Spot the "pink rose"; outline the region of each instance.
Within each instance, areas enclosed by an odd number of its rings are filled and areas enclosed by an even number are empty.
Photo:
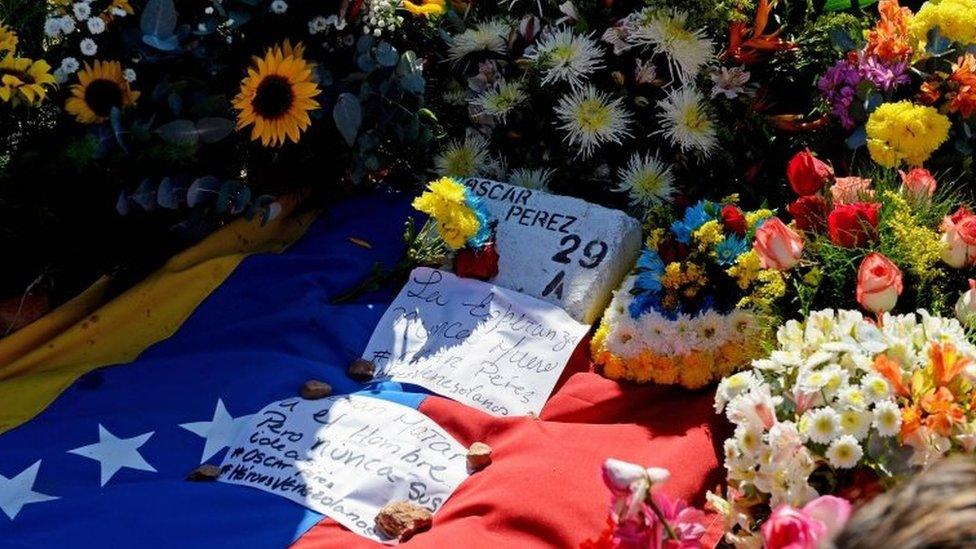
[[[800,510],[784,505],[778,506],[760,528],[765,549],[815,549],[822,543],[830,540],[837,535],[851,515],[851,504],[844,499],[833,496],[822,496],[811,501]]]
[[[830,193],[834,206],[862,202],[870,202],[874,197],[874,191],[870,188],[871,184],[871,179],[856,177],[838,177],[830,188]]]
[[[895,307],[898,297],[903,292],[902,274],[898,267],[889,259],[880,253],[872,252],[865,257],[860,266],[857,279],[856,298],[859,304],[867,310],[877,314],[889,311]]]
[[[943,245],[942,260],[951,267],[958,269],[972,267],[976,262],[976,216],[963,207],[951,216],[945,217],[942,223],[943,234],[941,241]]]
[[[764,269],[788,270],[797,264],[802,254],[804,246],[802,238],[798,234],[788,227],[778,218],[773,217],[766,220],[756,232],[754,244],[754,248],[760,259]]]
[[[937,181],[927,169],[919,167],[913,169],[907,173],[899,170],[902,182],[902,189],[905,194],[918,197],[927,196],[929,197],[933,195],[937,187]]]

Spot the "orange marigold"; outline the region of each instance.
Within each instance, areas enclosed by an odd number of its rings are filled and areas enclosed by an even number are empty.
[[[880,0],[879,5],[879,12],[880,18],[874,29],[865,32],[867,43],[866,52],[886,61],[895,61],[907,59],[912,55],[913,49],[909,39],[908,25],[912,14],[908,7],[900,7],[897,0]]]
[[[976,57],[971,53],[964,53],[952,67],[952,72],[948,80],[954,90],[946,95],[950,98],[949,107],[950,112],[958,112],[965,118],[970,117],[976,109]]]

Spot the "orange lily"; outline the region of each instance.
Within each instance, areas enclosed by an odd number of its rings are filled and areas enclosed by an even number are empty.
[[[966,366],[970,364],[971,360],[958,354],[956,348],[950,343],[942,344],[934,343],[930,350],[930,359],[932,362],[934,373],[934,380],[937,385],[944,386],[949,385],[963,370]]]
[[[873,365],[874,369],[888,381],[899,396],[910,397],[911,393],[903,382],[901,365],[897,361],[890,358],[886,355],[882,354],[876,357]]]
[[[924,396],[921,404],[923,409],[928,415],[924,421],[926,426],[942,436],[947,437],[951,434],[954,425],[965,421],[965,414],[961,407],[955,403],[955,397],[947,387],[940,387],[939,389]]]
[[[783,31],[782,27],[771,33],[765,33],[770,14],[777,0],[759,0],[753,25],[751,30],[744,21],[735,21],[731,23],[729,31],[729,44],[726,50],[722,53],[721,58],[730,60],[746,65],[752,65],[763,61],[775,52],[795,49],[796,45],[789,41],[784,40],[778,36]]]
[[[900,431],[900,438],[903,443],[916,433],[921,426],[921,421],[920,412],[916,407],[912,406],[908,407],[902,408],[902,423]]]

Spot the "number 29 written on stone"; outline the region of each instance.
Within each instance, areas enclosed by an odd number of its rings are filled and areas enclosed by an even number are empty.
[[[606,242],[599,240],[592,240],[584,246],[581,253],[582,257],[578,259],[578,263],[582,268],[593,269],[600,265],[606,257],[609,247]],[[555,263],[568,264],[573,262],[575,254],[582,244],[581,236],[574,234],[570,234],[563,237],[560,242],[560,250],[551,258]],[[545,297],[552,294],[561,299],[563,295],[563,282],[565,275],[565,270],[560,270],[546,286],[541,294]]]

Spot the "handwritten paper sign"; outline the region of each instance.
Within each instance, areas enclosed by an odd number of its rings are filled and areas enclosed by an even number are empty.
[[[379,322],[362,357],[373,361],[379,373],[396,381],[419,385],[442,395],[499,416],[539,413],[578,343],[587,332],[588,326],[577,322],[556,306],[511,290],[475,280],[459,278],[451,273],[422,267],[414,270],[399,294]]]
[[[332,518],[356,533],[378,541],[386,539],[374,526],[374,518],[382,506],[395,501],[411,501],[435,513],[467,476],[466,449],[427,416],[411,408],[380,399],[356,395],[342,395],[319,400],[291,399],[272,403],[256,414],[251,426],[242,430],[222,463],[220,481],[257,488],[289,499]]]
[[[597,320],[639,253],[641,242],[640,223],[622,212],[595,205],[576,198],[560,196],[485,179],[469,179],[464,183],[486,203],[490,218],[496,221],[496,244],[500,257],[498,274],[491,282],[559,305],[575,319],[590,325]]]

